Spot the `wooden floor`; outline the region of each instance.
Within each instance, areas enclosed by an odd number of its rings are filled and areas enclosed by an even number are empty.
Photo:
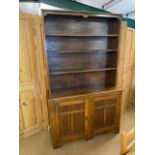
[[[27,138],[23,139],[20,140],[20,155],[119,155],[120,147],[120,134],[115,134],[109,133],[95,137],[94,139],[87,141],[83,140],[67,143],[58,149],[54,150],[51,144],[50,136],[49,132],[46,130]],[[121,123],[121,131],[125,130],[126,131],[130,130],[134,125],[135,117],[134,118],[135,111],[134,113],[134,108],[130,107],[122,116]]]

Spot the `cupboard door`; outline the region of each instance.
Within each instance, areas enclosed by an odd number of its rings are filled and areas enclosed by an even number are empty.
[[[30,15],[28,19],[28,17],[22,18],[20,16],[19,27],[19,32],[20,36],[19,37],[20,41],[19,45],[20,49],[19,54],[19,65],[20,73],[19,75],[20,83],[28,83],[32,82],[35,78],[35,71],[36,73],[35,67],[36,63],[35,65],[35,45],[33,35],[34,35],[32,21],[31,17]]]
[[[57,100],[55,101],[51,104],[55,104],[51,106],[54,108],[52,120],[56,123],[53,124],[54,131],[52,128],[53,132],[54,140],[56,139],[56,145],[54,142],[54,147],[56,147],[62,143],[66,141],[69,141],[77,139],[83,138],[85,134],[85,102],[84,98],[69,98],[71,99]],[[54,137],[58,136],[57,137],[57,138]],[[52,109],[51,112],[52,114]]]
[[[59,119],[60,127],[60,133],[62,137],[62,141],[67,141],[67,140],[79,138],[83,136],[85,131],[85,103],[83,99],[75,99],[72,101],[60,101],[58,104]]]
[[[118,116],[119,103],[119,99],[117,95],[104,96],[100,95],[102,96],[98,95],[100,96],[93,97],[92,101],[93,103],[93,130],[94,134],[99,134],[108,131],[115,131],[115,130],[117,127],[118,123],[118,119],[119,115]]]
[[[41,113],[39,105],[37,102],[38,101],[36,95],[35,97],[35,93],[34,90],[27,90],[20,92],[20,130],[22,131],[21,135],[24,132],[25,135],[28,135],[38,131],[41,129],[41,119],[40,114],[41,116],[40,112]]]
[[[32,15],[28,14],[20,14],[19,27],[19,34],[20,34],[19,38],[20,42],[19,43],[20,47],[19,54],[19,78],[20,108],[20,115],[19,113],[20,121],[20,132],[21,136],[27,136],[37,132],[42,129],[42,121],[41,102],[40,87],[39,83],[37,65],[36,54],[36,50],[34,37],[34,33],[32,19]]]

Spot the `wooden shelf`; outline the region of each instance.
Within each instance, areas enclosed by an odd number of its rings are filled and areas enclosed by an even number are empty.
[[[78,50],[47,50],[48,52],[57,53],[79,53],[83,52],[87,53],[98,52],[115,52],[118,50],[116,49],[91,49],[93,50],[89,49],[82,49]]]
[[[96,85],[91,86],[91,90],[89,86],[75,88],[59,89],[55,89],[51,91],[51,98],[54,99],[60,98],[62,97],[66,97],[66,98],[71,96],[91,94],[94,93],[99,93],[103,92],[114,91],[116,89],[113,85],[113,87],[103,86],[101,83],[100,87]]]
[[[118,68],[114,67],[111,67],[113,68],[109,68],[97,69],[90,69],[82,70],[78,70],[64,71],[59,71],[50,73],[51,75],[55,75],[66,74],[81,73],[91,72],[95,72],[106,71],[116,70]]]
[[[117,37],[120,35],[118,34],[105,34],[91,35],[87,35],[83,34],[85,35],[79,34],[53,34],[47,35],[46,33],[46,37]]]

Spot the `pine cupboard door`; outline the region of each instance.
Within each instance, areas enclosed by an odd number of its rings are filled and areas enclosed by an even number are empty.
[[[40,101],[36,95],[35,91],[32,89],[30,87],[29,91],[27,87],[26,89],[21,91],[20,94],[20,130],[21,136],[23,133],[23,136],[27,136],[39,131],[40,131],[41,127],[41,109],[40,104],[39,106]],[[24,89],[23,87],[22,89]]]
[[[119,131],[119,127],[120,111],[120,95],[99,95],[91,98],[91,100],[93,108],[92,114],[93,118],[93,123],[92,127],[93,133],[94,135],[99,134],[101,133],[110,131],[117,132]]]
[[[41,106],[40,94],[40,90],[37,72],[36,57],[36,53],[34,37],[33,25],[32,21],[32,17],[33,16],[25,14],[27,15],[22,15],[20,16],[19,25],[19,34],[20,34],[19,38],[20,40],[19,44],[20,48],[19,53],[19,81],[20,109],[19,115],[20,119],[20,132],[22,136],[27,136],[39,131],[41,128],[42,119]]]
[[[54,147],[60,146],[63,142],[68,141],[74,140],[82,138],[85,138],[85,106],[86,106],[85,102],[85,98],[76,97],[76,98],[65,99],[53,101],[53,111],[50,112],[53,114],[53,118],[52,120],[54,121],[53,126],[55,129],[53,130],[55,130],[53,134],[55,143],[54,142]]]

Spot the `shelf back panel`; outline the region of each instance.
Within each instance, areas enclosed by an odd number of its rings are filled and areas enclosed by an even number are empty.
[[[85,49],[106,49],[108,44],[107,41],[109,40],[105,37],[85,37],[87,38],[83,37],[46,37],[46,49],[49,50],[75,50],[80,49],[78,50]]]
[[[46,37],[45,40],[45,46],[47,51],[50,50],[55,51],[66,50],[88,50],[105,49],[118,49],[118,37],[77,37],[73,36],[75,37]]]
[[[62,16],[56,15],[47,15],[45,18],[45,29],[46,27],[45,34],[48,35],[81,35],[100,35],[113,34],[117,34],[119,33],[118,29],[119,25],[119,20],[116,18],[110,18],[90,17],[85,18],[81,16],[66,16],[60,15]]]
[[[54,53],[50,51],[48,51],[48,61],[49,71],[50,73],[58,71],[65,71],[74,70],[97,69],[108,68],[112,68],[117,67],[117,52],[103,52],[101,51],[97,52],[82,53],[84,52],[76,53],[56,53],[56,52]]]
[[[77,74],[70,74],[54,75],[50,75],[51,87],[51,92],[53,92],[57,90],[66,90],[72,88],[73,90],[77,88],[84,87],[88,87],[88,88],[93,90],[95,85],[95,90],[96,88],[96,87],[101,88],[101,87],[106,88],[111,87],[115,85],[115,81],[116,71],[104,71],[102,72],[93,72]]]

